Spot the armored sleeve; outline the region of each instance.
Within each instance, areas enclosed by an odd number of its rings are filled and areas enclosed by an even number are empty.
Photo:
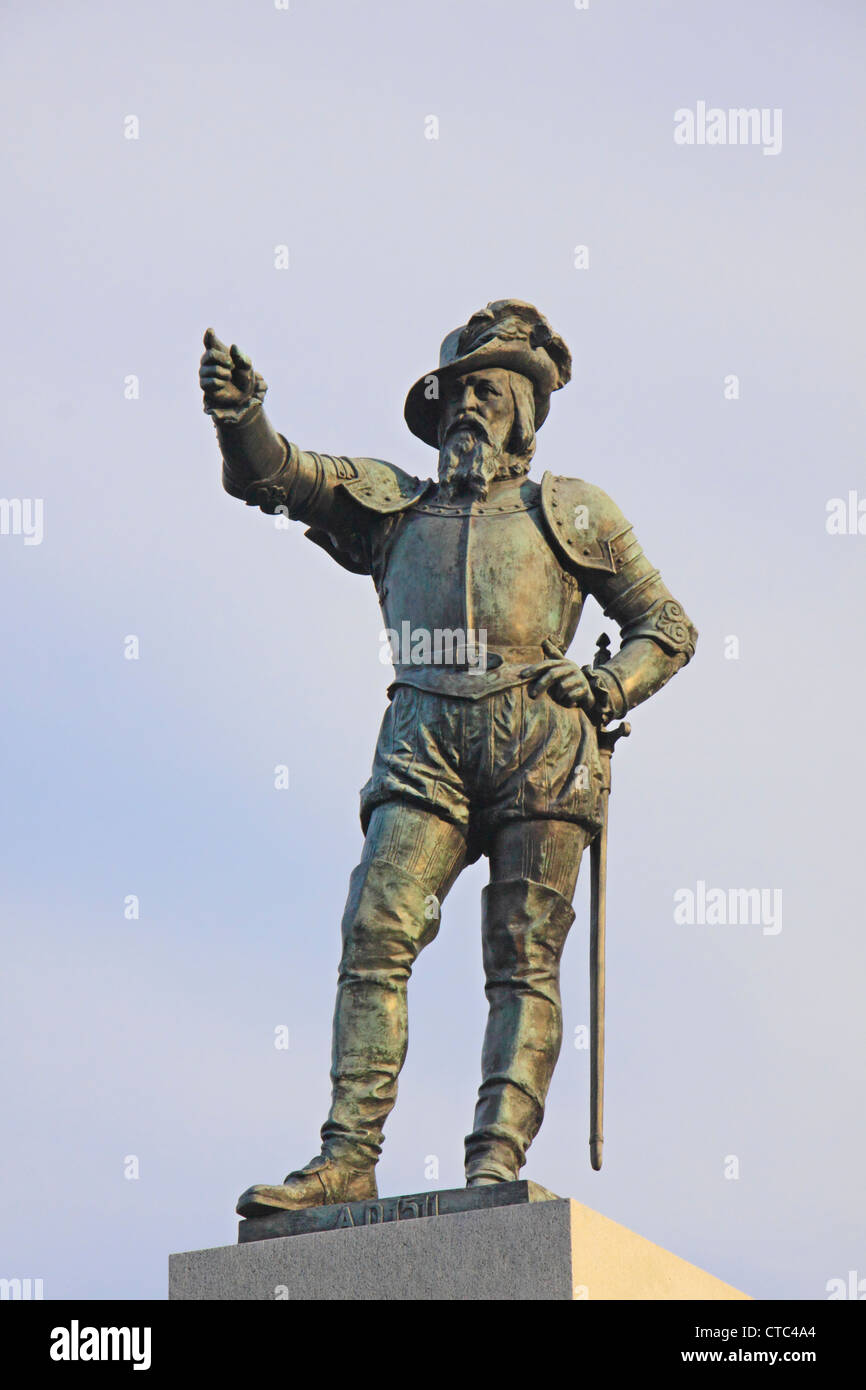
[[[356,476],[349,460],[301,450],[274,430],[261,405],[255,405],[238,423],[217,422],[217,433],[223,460],[223,487],[233,496],[270,514],[282,506],[291,517],[313,526],[325,526],[332,518],[331,513],[338,507],[337,488],[345,478]]]
[[[629,523],[619,514],[620,524],[610,542],[611,568],[594,569],[588,573],[588,588],[605,612],[620,627],[621,649],[594,671],[608,702],[607,719],[619,717],[657,692],[694,654],[698,633],[681,604],[672,595],[644,553]]]
[[[658,691],[693,655],[698,633],[678,601],[673,597],[641,549],[631,525],[606,492],[584,480],[545,473],[541,486],[541,504],[551,542],[563,566],[578,578],[582,592],[592,594],[621,629],[621,649],[594,668],[584,668],[599,705],[602,724],[620,716]]]
[[[428,485],[381,460],[329,455],[300,449],[274,430],[258,402],[237,422],[216,421],[217,433],[223,460],[223,486],[231,495],[272,515],[278,511],[309,526],[306,535],[352,573],[374,574],[383,539],[393,516],[411,505]]]

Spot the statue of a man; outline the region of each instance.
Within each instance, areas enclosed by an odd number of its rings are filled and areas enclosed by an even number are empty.
[[[519,300],[492,302],[444,340],[438,367],[409,390],[404,415],[413,433],[438,451],[438,481],[419,480],[386,461],[308,453],[274,431],[262,407],[266,386],[246,355],[207,332],[200,374],[206,412],[214,418],[223,460],[223,485],[230,494],[273,515],[279,510],[307,525],[306,535],[351,573],[372,576],[391,639],[395,672],[369,778],[361,794],[362,856],[350,879],[333,1028],[331,1110],[321,1130],[322,1152],[279,1185],[250,1187],[237,1204],[241,1216],[377,1197],[375,1170],[407,1048],[407,981],[417,956],[439,931],[439,907],[464,866],[486,855],[491,879],[483,894],[483,956],[489,1012],[482,1053],[482,1078],[472,1131],[464,1143],[468,1186],[515,1180],[540,1125],[563,1034],[558,964],[574,914],[572,904],[582,852],[599,830],[603,783],[597,731],[658,691],[693,655],[697,631],[647,560],[628,522],[604,491],[579,479],[545,473],[539,485],[528,474],[551,394],[571,379],[570,351],[536,308]],[[592,668],[566,659],[588,593],[621,629],[621,649]]]

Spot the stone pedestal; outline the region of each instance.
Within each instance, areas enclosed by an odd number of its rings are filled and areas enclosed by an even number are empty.
[[[470,1190],[459,1189],[280,1214],[240,1223],[239,1245],[171,1255],[169,1271],[170,1300],[474,1300],[681,1299],[738,1300],[750,1297],[575,1201],[559,1198],[533,1183],[517,1182]]]

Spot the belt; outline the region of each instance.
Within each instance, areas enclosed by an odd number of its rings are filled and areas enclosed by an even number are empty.
[[[398,678],[402,675],[422,671],[433,671],[458,673],[494,670],[503,665],[514,665],[522,663],[537,663],[549,660],[540,644],[520,647],[514,646],[499,646],[495,649],[485,648],[483,644],[474,643],[476,657],[474,661],[465,660],[460,662],[448,661],[436,661],[395,664],[395,672]]]

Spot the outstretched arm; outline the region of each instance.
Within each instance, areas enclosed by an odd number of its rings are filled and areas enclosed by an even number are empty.
[[[223,486],[231,495],[272,515],[280,507],[293,519],[306,523],[312,530],[312,538],[356,572],[370,573],[368,551],[373,521],[342,488],[341,483],[358,479],[358,468],[353,460],[301,450],[274,430],[261,404],[268,387],[249,359],[236,345],[225,346],[209,328],[204,336],[205,351],[201,359],[199,377],[204,399],[204,411],[213,418],[223,461]]]

